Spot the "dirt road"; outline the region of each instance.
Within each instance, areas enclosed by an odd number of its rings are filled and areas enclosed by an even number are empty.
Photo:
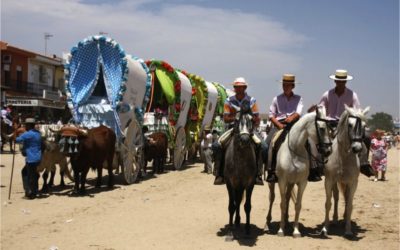
[[[11,168],[12,154],[1,154],[1,249],[169,249],[237,249],[249,247],[258,249],[399,249],[399,160],[400,150],[390,149],[387,182],[374,182],[360,175],[358,189],[355,196],[353,215],[353,230],[357,235],[352,239],[343,238],[344,229],[342,224],[332,228],[332,235],[327,239],[321,238],[318,232],[324,217],[324,191],[323,182],[309,183],[305,191],[300,218],[302,237],[295,239],[290,236],[280,237],[276,235],[280,215],[279,204],[280,198],[278,193],[273,209],[272,232],[268,234],[263,232],[268,203],[268,186],[256,186],[253,193],[251,218],[252,230],[250,237],[245,237],[241,230],[233,242],[225,242],[226,226],[228,222],[228,196],[225,186],[212,186],[213,177],[201,172],[203,168],[201,163],[193,164],[180,171],[169,171],[129,186],[122,185],[121,177],[116,177],[117,183],[112,191],[103,186],[100,190],[93,188],[95,173],[90,172],[91,179],[87,185],[89,195],[84,197],[70,197],[71,183],[67,181],[68,187],[63,189],[56,187],[50,195],[34,200],[24,200],[20,170],[24,160],[18,153],[15,165],[11,201],[7,201]],[[290,221],[294,220],[292,203],[290,209]],[[339,215],[343,213],[343,201],[339,208]],[[245,218],[242,208],[242,224]],[[105,184],[107,176],[102,180]],[[56,184],[60,183],[57,176]]]

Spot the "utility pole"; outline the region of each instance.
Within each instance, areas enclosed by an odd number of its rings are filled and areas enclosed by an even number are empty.
[[[53,35],[47,32],[44,33],[45,47],[45,56],[47,56],[47,40],[49,40],[52,36],[53,38]]]

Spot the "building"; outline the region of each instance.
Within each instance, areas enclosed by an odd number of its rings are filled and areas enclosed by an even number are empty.
[[[18,48],[0,40],[1,56],[1,105],[12,105],[12,116],[20,115],[22,119],[29,116],[48,122],[55,121],[62,117],[65,121],[70,116],[69,111],[66,107],[66,100],[64,92],[64,72],[62,59],[55,56],[49,57],[19,48]]]

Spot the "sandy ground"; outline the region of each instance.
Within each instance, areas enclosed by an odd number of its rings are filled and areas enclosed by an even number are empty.
[[[12,161],[12,154],[1,154],[1,249],[234,249],[244,248],[261,249],[399,249],[399,160],[400,150],[390,149],[389,154],[388,181],[373,182],[364,176],[360,176],[358,189],[355,196],[353,215],[353,230],[356,236],[350,240],[343,237],[344,229],[342,223],[332,228],[332,235],[328,238],[323,238],[318,234],[324,217],[324,191],[323,182],[309,183],[305,191],[302,211],[300,217],[302,237],[296,239],[290,236],[280,237],[276,235],[280,214],[278,193],[273,209],[272,233],[263,232],[268,203],[268,185],[255,187],[252,200],[251,227],[251,235],[247,238],[243,232],[243,223],[241,230],[235,233],[236,239],[232,242],[225,242],[226,228],[228,221],[228,196],[225,186],[212,186],[213,177],[202,172],[203,164],[199,163],[193,164],[180,171],[169,170],[165,173],[151,177],[129,186],[122,185],[121,177],[116,178],[116,184],[114,190],[109,190],[104,186],[99,189],[93,188],[95,173],[90,171],[91,180],[87,186],[89,195],[84,197],[70,197],[72,185],[68,180],[66,188],[55,187],[50,195],[34,200],[24,200],[20,173],[24,159],[20,154],[16,155],[11,197],[9,202],[8,195]],[[338,214],[343,214],[343,202],[341,201]],[[290,221],[293,220],[293,204],[291,204]],[[245,218],[242,207],[242,224]],[[107,175],[102,181],[106,184]],[[59,184],[58,176],[55,184]]]

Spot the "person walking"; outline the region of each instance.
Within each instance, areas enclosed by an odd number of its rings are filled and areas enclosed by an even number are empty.
[[[203,139],[201,143],[202,150],[203,154],[204,166],[204,172],[208,174],[211,174],[212,172],[212,163],[213,165],[212,156],[212,151],[211,146],[212,148],[213,135],[212,137],[210,126],[206,125],[204,129],[204,134]]]
[[[26,164],[22,170],[22,175],[23,183],[25,191],[25,196],[30,199],[35,199],[38,192],[38,180],[39,176],[36,170],[41,160],[42,153],[41,150],[41,135],[39,131],[35,129],[36,122],[34,118],[26,118],[25,123],[26,132],[17,137],[15,142],[23,144],[23,151],[25,152]]]
[[[380,181],[385,181],[386,180],[385,175],[387,167],[387,155],[388,143],[383,139],[384,132],[383,130],[377,129],[375,132],[375,136],[376,137],[371,140],[371,145],[370,149],[372,154],[372,168],[374,169],[375,173],[374,181],[376,182],[378,180],[379,172],[381,172],[381,176]]]

